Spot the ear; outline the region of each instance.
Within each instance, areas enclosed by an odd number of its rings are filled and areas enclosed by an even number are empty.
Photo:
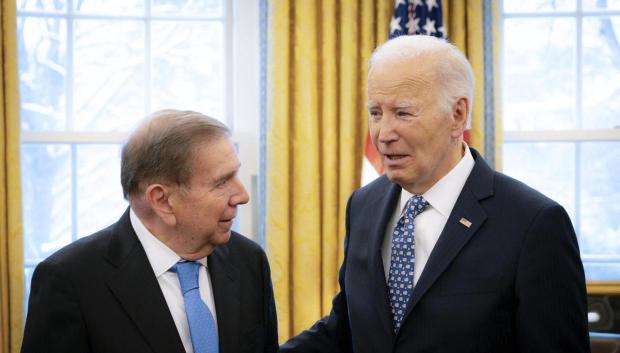
[[[170,197],[172,190],[168,186],[160,184],[150,184],[145,191],[145,197],[151,209],[156,215],[159,218],[168,226],[176,226],[176,217],[173,211],[172,204]]]
[[[456,138],[462,136],[462,135],[466,129],[467,125],[468,113],[470,109],[470,103],[468,97],[459,97],[457,101],[453,107],[452,116],[453,120],[452,131],[452,137]]]

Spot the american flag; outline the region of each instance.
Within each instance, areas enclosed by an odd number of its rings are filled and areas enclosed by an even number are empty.
[[[441,0],[396,0],[395,4],[394,13],[390,23],[390,39],[402,35],[408,35],[417,34],[430,35],[442,38],[446,36],[442,19]]]
[[[441,0],[395,0],[394,14],[390,22],[390,33],[389,37],[392,38],[402,35],[410,35],[417,34],[430,35],[442,38],[446,38],[446,32],[443,25],[441,4]],[[372,144],[370,137],[368,135],[365,150],[366,157],[377,172],[382,175],[384,170],[379,153]]]

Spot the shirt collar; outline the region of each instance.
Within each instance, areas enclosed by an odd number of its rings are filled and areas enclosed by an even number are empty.
[[[448,173],[438,181],[428,190],[422,195],[429,205],[438,211],[443,217],[448,218],[465,183],[474,166],[475,162],[467,144],[463,142],[464,148],[464,154],[460,161]],[[413,194],[402,188],[400,199],[400,208],[402,212],[407,202],[413,195]]]
[[[130,207],[130,218],[131,224],[136,234],[144,249],[148,259],[153,269],[155,276],[158,278],[178,262],[183,259],[157,238],[147,229],[134,211]],[[196,260],[196,261],[206,267],[207,265],[206,257]]]

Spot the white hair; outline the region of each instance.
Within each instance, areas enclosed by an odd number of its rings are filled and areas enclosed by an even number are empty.
[[[467,127],[470,128],[471,122],[471,114],[474,95],[474,74],[470,63],[461,51],[455,46],[444,39],[426,35],[403,35],[390,40],[376,48],[369,61],[369,71],[378,63],[385,61],[391,62],[395,60],[404,59],[409,63],[417,58],[433,58],[435,73],[439,79],[442,95],[442,106],[445,111],[451,111],[454,104],[458,97],[466,96],[469,100],[469,106]]]

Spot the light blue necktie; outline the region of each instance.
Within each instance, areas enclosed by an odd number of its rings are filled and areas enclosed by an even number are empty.
[[[186,262],[179,262],[170,269],[177,273],[183,295],[185,306],[185,310],[189,326],[194,353],[218,353],[219,347],[217,332],[214,319],[207,305],[202,300],[200,296],[198,281],[199,271],[201,264],[197,262],[188,261]]]
[[[415,257],[414,218],[428,206],[428,202],[421,196],[414,195],[406,203],[405,208],[394,229],[392,239],[391,257],[388,282],[389,294],[389,298],[393,322],[393,327],[395,334],[400,328],[401,322],[405,313],[406,306],[413,292],[414,263]]]

